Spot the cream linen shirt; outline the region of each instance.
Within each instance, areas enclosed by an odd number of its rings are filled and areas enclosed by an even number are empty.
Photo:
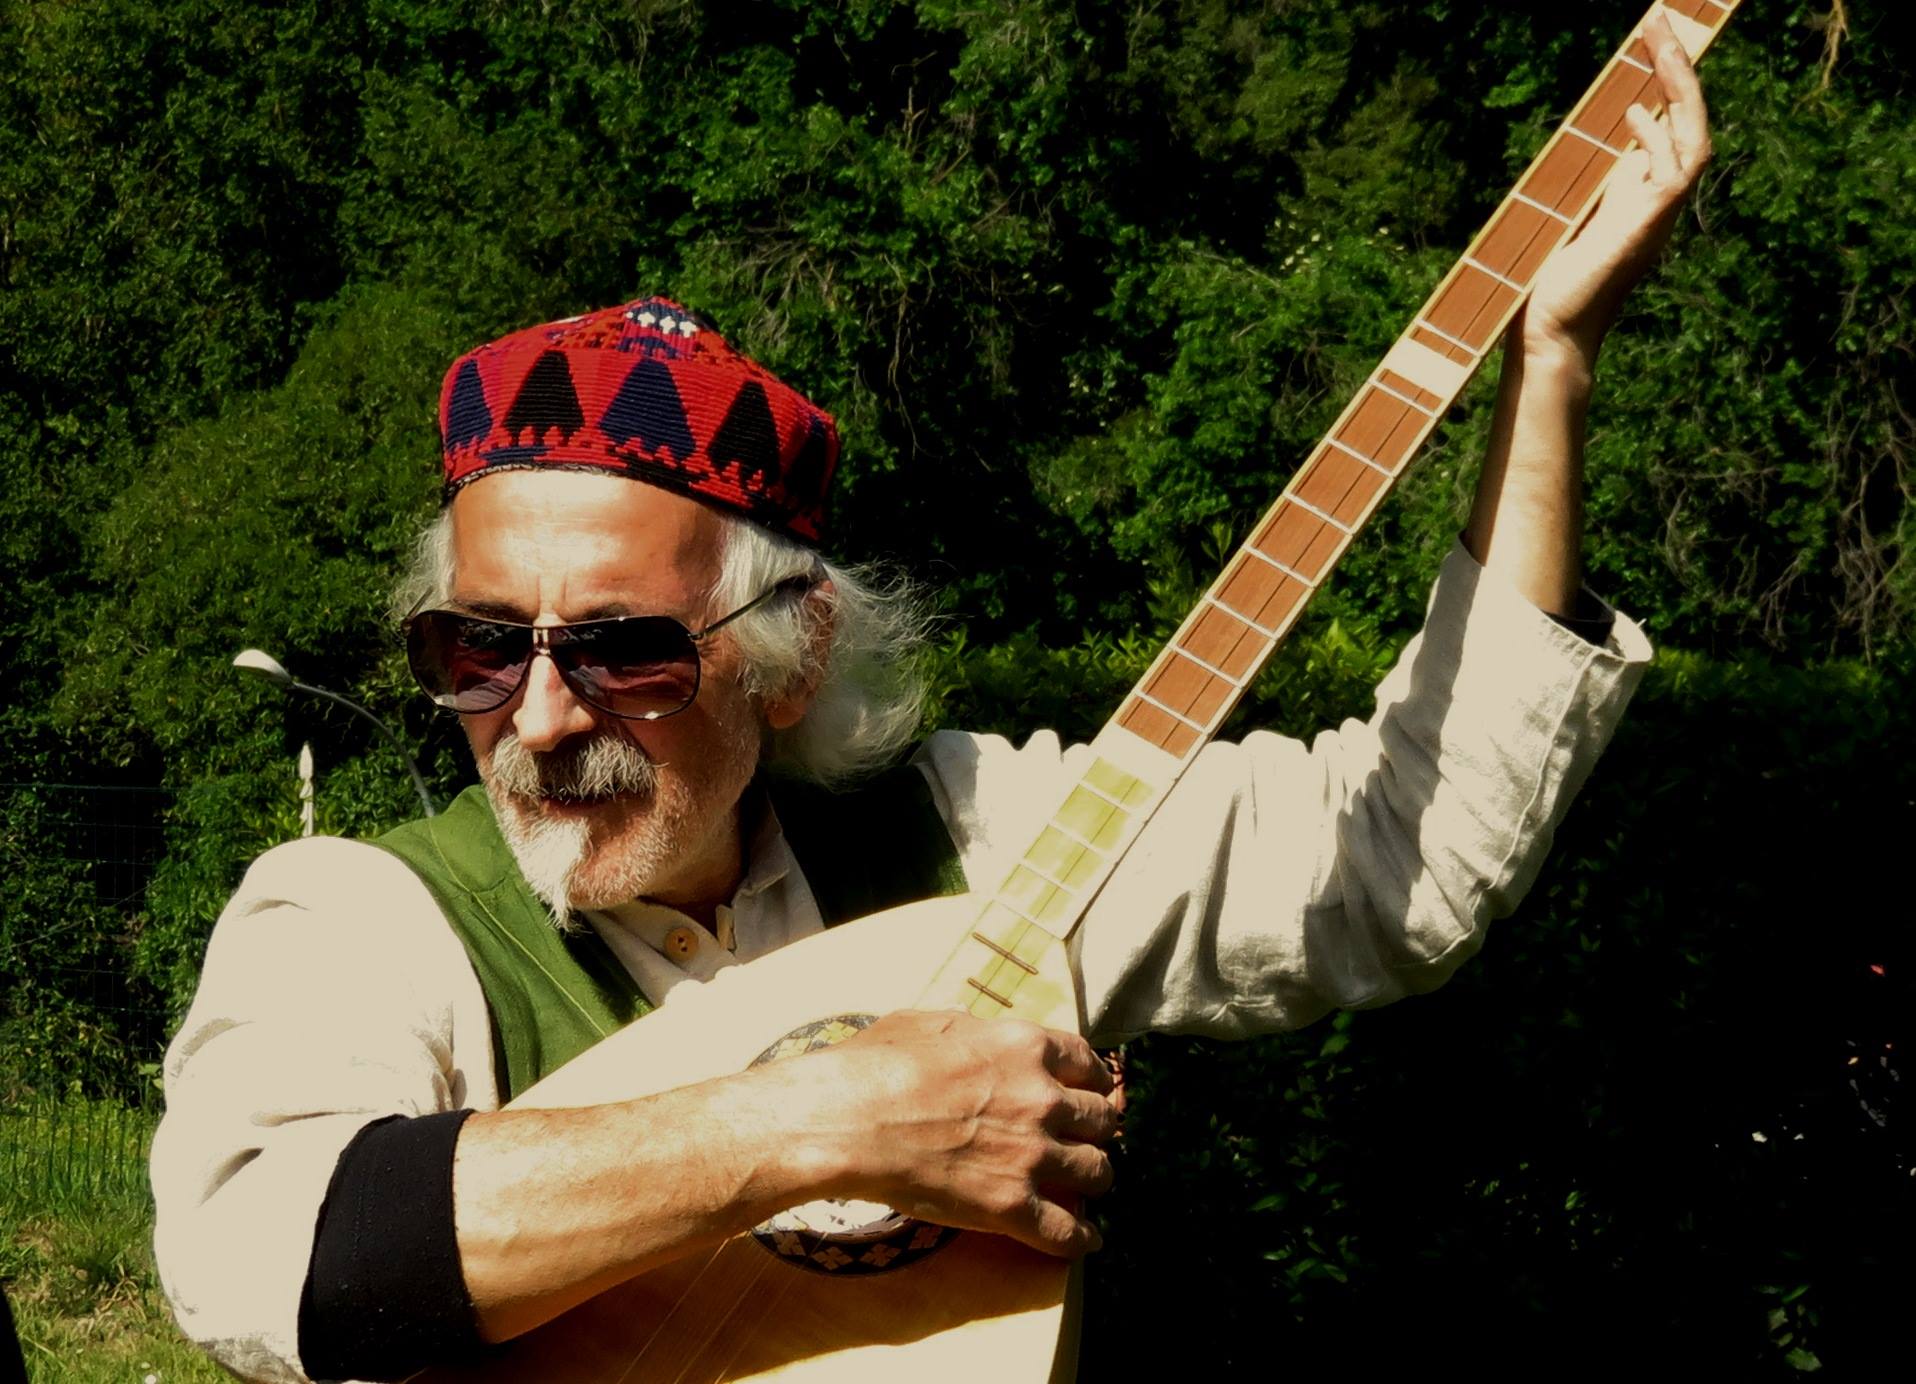
[[[1071,940],[1087,1032],[1102,1043],[1153,1030],[1236,1037],[1299,1027],[1335,1007],[1373,1006],[1437,986],[1481,945],[1488,922],[1510,913],[1536,876],[1557,824],[1615,728],[1651,654],[1642,631],[1620,616],[1607,646],[1597,647],[1553,622],[1457,546],[1444,562],[1421,630],[1378,690],[1375,714],[1301,742],[1262,732],[1205,749],[1135,843]],[[166,1292],[186,1333],[242,1377],[301,1381],[296,1316],[319,1210],[338,1156],[360,1127],[380,1117],[498,1106],[488,1011],[473,969],[424,885],[395,857],[367,843],[314,837],[273,848],[254,863],[214,928],[198,992],[164,1064],[168,1111],[153,1142],[157,1258]],[[669,908],[638,902],[587,916],[653,1001],[822,929],[819,911],[773,817],[754,838],[750,869],[712,936]],[[937,732],[918,757],[973,885],[1000,878],[1089,753],[1042,731],[1019,748],[999,737]]]

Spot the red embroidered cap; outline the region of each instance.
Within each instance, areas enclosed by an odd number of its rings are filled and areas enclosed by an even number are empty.
[[[445,498],[491,470],[555,467],[621,474],[741,512],[757,523],[813,545],[822,537],[825,497],[841,446],[833,418],[735,349],[704,319],[666,298],[649,298],[513,333],[459,357],[445,376],[440,405]]]

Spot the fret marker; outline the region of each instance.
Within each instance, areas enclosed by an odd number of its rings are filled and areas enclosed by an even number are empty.
[[[1172,649],[1173,653],[1235,688],[1241,689],[1245,684],[1241,681],[1180,646],[1173,644]],[[1270,560],[1283,571],[1282,565]]]
[[[1467,352],[1475,358],[1482,354],[1466,343],[1434,326],[1427,320],[1421,317],[1416,320],[1415,326],[1427,331],[1459,349]]]
[[[1001,908],[1015,919],[1030,926],[1035,927],[1039,926],[1036,921],[1028,916],[1018,908],[1004,900],[1003,896],[1001,895],[994,900],[994,905]]]
[[[1067,825],[1054,818],[1049,824],[1049,829],[1057,831],[1060,835],[1089,850],[1093,849],[1092,843],[1081,837]]]
[[[1353,534],[1354,530],[1291,492],[1287,497],[1288,501],[1318,518],[1327,524],[1348,536]]]
[[[1087,780],[1079,782],[1081,788],[1115,808],[1120,808],[1122,804],[1117,797],[1113,796],[1095,784]]]
[[[1582,130],[1573,124],[1565,124],[1564,131],[1580,139],[1615,158],[1622,158],[1623,151],[1615,148],[1603,140]]]
[[[1152,796],[1153,789],[1142,780],[1101,758],[1094,760],[1083,776],[1084,782],[1127,809],[1137,809]]]
[[[1279,637],[1277,632],[1266,628],[1255,620],[1232,607],[1223,601],[1207,593],[1202,599],[1206,603],[1215,607],[1239,621],[1268,641],[1276,641]]]
[[[1517,191],[1509,193],[1511,199],[1540,212],[1567,226],[1576,224],[1572,219],[1554,208],[1533,199]]]
[[[1489,276],[1501,284],[1521,294],[1528,292],[1526,286],[1518,283],[1497,272],[1474,258],[1467,255],[1462,258],[1464,263]]]
[[[988,998],[1008,1009],[1012,1007],[1012,1002],[973,977],[966,977],[966,983]]]
[[[1315,589],[1316,584],[1300,574],[1286,564],[1274,558],[1252,545],[1246,545],[1243,551],[1260,560],[1308,588]],[[1332,445],[1337,446],[1342,450],[1349,451],[1333,441]],[[1221,673],[1218,675],[1229,678],[1228,674]],[[1234,685],[1243,685],[1234,681]],[[1369,460],[1363,458],[1359,460]],[[1375,466],[1375,462],[1370,464]]]
[[[971,937],[1029,974],[1038,975],[1037,968],[1018,957],[988,937],[974,930]]]
[[[1063,887],[1073,891],[1080,890],[1095,876],[1103,862],[1103,856],[1055,825],[1047,825],[1023,857],[1023,863],[1044,877]]]
[[[1342,452],[1389,479],[1395,479],[1395,474],[1375,460],[1357,451],[1333,437],[1326,439],[1330,446]],[[1386,390],[1383,392],[1392,393],[1396,397],[1402,399],[1402,395],[1395,395],[1393,391]],[[1402,400],[1407,403],[1412,401]]]
[[[1113,850],[1125,830],[1128,814],[1081,782],[1073,790],[1052,820],[1082,842],[1096,850],[1107,853]]]
[[[1075,892],[1071,886],[1054,877],[1053,874],[1031,859],[1029,853],[1019,861],[1019,867],[1028,872],[1053,889],[1068,892]]]
[[[1139,689],[1134,689],[1134,695],[1190,728],[1204,734],[1208,730],[1205,724],[1195,721]]]
[[[1432,417],[1436,416],[1434,412],[1420,403],[1386,384],[1379,379],[1373,378],[1371,382],[1371,387],[1403,403],[1427,417]],[[1520,292],[1524,291],[1519,285],[1511,284],[1500,276],[1488,270],[1484,270],[1495,278]],[[1365,460],[1374,466],[1378,465],[1373,460],[1353,451],[1352,454],[1358,456],[1360,460]],[[1477,264],[1473,261],[1466,258],[1465,262],[1470,263],[1475,267],[1483,270],[1483,266]],[[1383,470],[1380,465],[1378,469]],[[1390,474],[1387,470],[1385,474]]]

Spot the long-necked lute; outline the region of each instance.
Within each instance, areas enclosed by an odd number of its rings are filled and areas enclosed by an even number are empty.
[[[1064,786],[1046,823],[989,893],[929,901],[849,924],[673,993],[670,1001],[523,1094],[515,1107],[566,1107],[629,1099],[727,1074],[852,1033],[872,1016],[907,1007],[958,1010],[1076,1030],[1078,1008],[1064,940],[1175,782],[1234,706],[1521,307],[1544,260],[1582,224],[1631,141],[1624,115],[1633,103],[1659,114],[1662,100],[1640,23],[1426,302],[1095,739],[1083,777]],[[480,1371],[432,1371],[427,1378],[591,1384],[711,1384],[723,1380],[912,1381],[1069,1379],[1075,1367],[1068,1267],[1003,1237],[912,1222],[880,1208],[820,1203],[628,1281],[517,1340]],[[1706,50],[1740,0],[1666,0],[1656,6],[1693,60]]]

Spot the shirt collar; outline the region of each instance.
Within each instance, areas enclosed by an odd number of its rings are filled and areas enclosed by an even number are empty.
[[[732,902],[761,893],[783,880],[793,869],[795,861],[772,803],[759,780],[755,778],[741,801],[742,829],[746,838],[746,867]]]

